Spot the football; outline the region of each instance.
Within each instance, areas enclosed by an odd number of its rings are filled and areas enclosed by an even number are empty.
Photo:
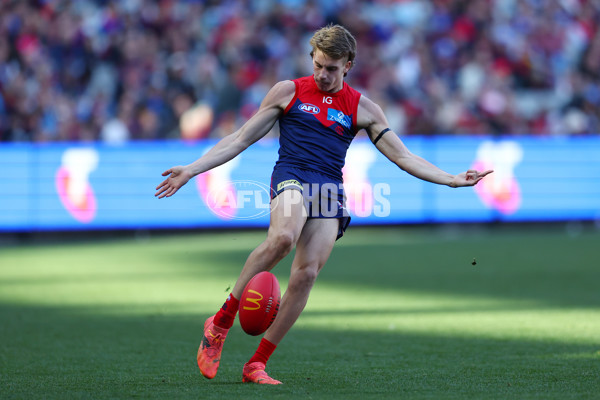
[[[265,271],[257,274],[248,282],[242,294],[239,307],[239,319],[242,329],[248,334],[254,336],[262,334],[267,330],[274,320],[278,312],[281,298],[279,284],[277,278],[270,272]]]

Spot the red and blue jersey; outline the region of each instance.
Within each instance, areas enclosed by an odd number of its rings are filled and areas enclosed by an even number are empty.
[[[356,126],[358,105],[361,94],[344,82],[342,89],[334,94],[319,90],[312,75],[294,80],[296,87],[295,95],[286,108],[279,120],[280,134],[280,141],[279,158],[275,167],[288,166],[320,172],[340,182],[342,181],[342,172],[348,147],[358,131]]]

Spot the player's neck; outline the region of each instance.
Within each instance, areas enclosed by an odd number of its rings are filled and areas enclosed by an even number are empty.
[[[342,90],[344,85],[344,82],[342,81],[339,86],[334,89],[327,91],[329,93],[333,94],[338,92]]]

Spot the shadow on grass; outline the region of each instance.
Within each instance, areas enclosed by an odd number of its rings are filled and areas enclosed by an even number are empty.
[[[117,310],[98,307],[43,307],[0,304],[0,398],[174,398],[214,399],[291,398],[513,398],[596,398],[600,391],[599,344],[576,344],[558,340],[526,340],[460,336],[447,333],[376,332],[355,330],[334,332],[298,326],[291,330],[269,363],[269,373],[286,384],[278,388],[241,385],[241,368],[254,351],[260,339],[244,335],[237,325],[228,338],[218,378],[208,382],[197,371],[195,357],[205,316],[165,314],[160,305],[151,305],[120,317]],[[538,308],[587,308],[600,307],[599,270],[595,264],[598,235],[583,235],[574,240],[562,234],[547,233],[525,239],[517,235],[502,235],[491,238],[468,237],[469,241],[432,239],[408,244],[363,244],[337,247],[317,282],[345,287],[455,296],[469,296],[534,303]],[[150,255],[145,247],[140,251],[150,260],[158,259],[152,269],[134,273],[118,269],[106,276],[103,270],[91,270],[79,277],[63,272],[63,276],[7,278],[1,284],[29,283],[54,282],[103,282],[118,278],[127,284],[158,281],[174,274],[202,287],[202,274],[210,273],[228,282],[236,277],[251,249],[225,251],[169,249],[167,244]],[[452,313],[495,311],[509,306],[475,304],[450,307]],[[302,316],[319,318],[334,315],[357,316],[356,311],[308,311]],[[446,311],[450,308],[417,310],[391,306],[385,313],[410,314]],[[281,280],[288,279],[291,255],[273,271]],[[105,262],[118,266],[120,254]],[[368,314],[380,311],[367,309],[358,312]],[[87,254],[76,265],[85,265]],[[470,265],[474,257],[478,265]]]
[[[0,390],[3,398],[145,398],[208,398],[212,399],[251,398],[366,398],[525,398],[592,398],[600,392],[599,371],[600,346],[545,341],[472,338],[441,334],[379,333],[355,331],[332,332],[299,328],[293,329],[281,344],[269,363],[269,373],[286,384],[276,388],[241,384],[241,368],[256,348],[259,338],[246,336],[235,324],[227,340],[219,375],[210,382],[199,374],[195,359],[204,317],[152,314],[135,316],[95,315],[70,309],[19,306],[3,304],[0,308],[1,376]]]
[[[442,240],[434,235],[429,243],[358,245],[334,248],[332,255],[321,273],[318,281],[339,284],[356,284],[382,289],[437,293],[446,295],[479,296],[544,303],[550,306],[584,307],[600,307],[600,293],[597,289],[597,284],[600,280],[600,269],[595,261],[600,233],[596,233],[572,238],[559,231],[542,233],[536,236],[504,235],[492,239],[474,237],[467,240]],[[220,266],[214,273],[237,277],[250,251],[208,252],[180,256],[170,255],[183,268],[189,264],[189,274],[197,273],[197,262]],[[280,280],[288,278],[293,252],[281,262],[273,271]]]

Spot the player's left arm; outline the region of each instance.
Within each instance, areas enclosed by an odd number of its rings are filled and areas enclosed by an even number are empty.
[[[452,187],[474,186],[484,177],[494,171],[490,170],[481,172],[476,170],[471,170],[455,175],[446,172],[424,159],[412,153],[395,133],[389,129],[388,121],[380,107],[365,96],[361,96],[358,109],[357,119],[358,127],[365,129],[379,151],[403,170],[416,177],[423,180]]]

